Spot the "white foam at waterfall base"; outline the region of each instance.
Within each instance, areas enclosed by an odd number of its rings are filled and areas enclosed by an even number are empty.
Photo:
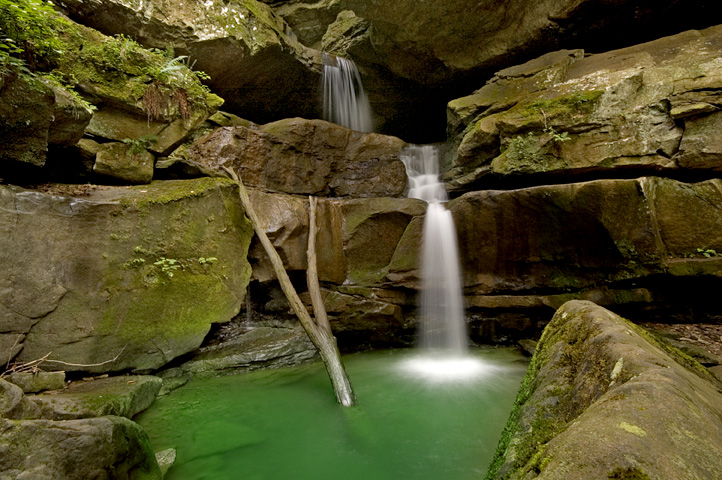
[[[436,146],[409,146],[400,156],[406,167],[409,178],[409,197],[423,200],[428,203],[423,229],[422,258],[421,267],[420,318],[418,342],[421,355],[402,365],[404,370],[435,382],[449,380],[463,380],[477,377],[488,370],[479,360],[468,355],[468,337],[464,316],[461,274],[457,237],[452,215],[443,204],[447,199],[446,191],[439,177],[439,155]]]
[[[341,57],[337,57],[332,60],[328,58],[324,66],[322,79],[323,85],[323,101],[324,119],[359,132],[373,132],[372,114],[368,98],[363,88],[360,75],[356,66],[352,61]]]

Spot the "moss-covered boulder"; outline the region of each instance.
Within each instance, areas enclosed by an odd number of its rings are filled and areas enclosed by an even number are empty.
[[[190,0],[175,4],[171,8],[164,2],[146,2],[139,6],[138,2],[129,0],[69,0],[63,4],[70,17],[109,35],[122,34],[135,39],[145,46],[163,49],[172,47],[176,55],[188,55],[193,59],[194,67],[208,74],[207,84],[227,101],[226,108],[254,121],[262,123],[290,116],[317,117],[320,113],[317,92],[320,76],[318,52],[304,47],[296,38],[289,27],[269,6],[255,0],[243,0],[234,2]]]
[[[148,139],[148,149],[157,154],[166,155],[183,142],[190,132],[216,111],[223,102],[221,98],[211,93],[196,74],[183,61],[184,57],[174,55],[173,51],[147,50],[128,37],[108,37],[95,30],[72,22],[60,29],[60,36],[66,47],[59,59],[55,73],[73,85],[96,109],[86,131],[97,138],[116,141]]]
[[[720,384],[699,364],[675,349],[661,344],[640,328],[591,302],[572,301],[561,307],[545,330],[534,355],[490,470],[486,479],[565,479],[618,478],[653,479],[712,479],[722,476],[722,396]]]
[[[472,189],[481,182],[526,178],[526,182],[544,183],[552,174],[566,179],[586,175],[608,176],[613,172],[647,172],[718,171],[722,156],[715,134],[720,100],[718,92],[722,73],[715,52],[708,47],[722,42],[722,26],[700,31],[691,31],[620,50],[586,56],[579,50],[550,53],[521,65],[499,71],[493,79],[473,94],[450,102],[448,108],[451,149],[451,167],[447,175],[452,189]]]
[[[28,164],[40,167],[45,165],[49,148],[73,146],[81,137],[91,117],[91,113],[87,105],[62,86],[41,77],[18,71],[12,71],[0,76],[0,134],[4,140],[0,148],[0,171],[8,171],[14,164]]]
[[[151,153],[144,149],[138,151],[131,146],[118,142],[111,142],[100,145],[98,148],[93,169],[96,174],[107,177],[111,177],[117,181],[124,183],[137,184],[143,184],[150,183],[153,177],[155,158]]]
[[[237,170],[246,185],[277,192],[323,196],[346,197],[393,197],[402,195],[406,186],[406,172],[399,155],[406,143],[395,137],[371,133],[360,133],[325,121],[289,118],[254,128],[240,127],[227,127],[218,129],[198,139],[189,150],[189,159],[216,169],[225,166]]]
[[[22,347],[16,361],[31,361],[52,353],[44,367],[95,372],[155,369],[200,345],[213,323],[225,322],[239,312],[251,272],[245,256],[253,233],[239,204],[232,181],[206,178],[196,180],[155,182],[149,185],[133,187],[88,187],[78,191],[54,185],[52,195],[10,186],[0,186],[0,224],[6,233],[0,239],[0,263],[5,274],[0,282],[0,334],[4,344]]]

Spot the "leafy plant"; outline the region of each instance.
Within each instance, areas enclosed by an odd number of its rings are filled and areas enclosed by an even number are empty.
[[[718,254],[714,249],[697,248],[697,252],[703,255],[704,257],[709,258],[718,256]]]
[[[199,259],[199,263],[202,265],[211,264],[218,260],[216,257],[200,257]]]
[[[136,139],[125,138],[121,141],[129,146],[129,152],[133,155],[139,154],[147,150],[153,143],[157,142],[158,137],[154,135],[144,135]]]
[[[563,142],[571,140],[569,136],[568,132],[558,132],[552,127],[548,127],[544,129],[545,133],[549,134],[554,142]]]
[[[158,261],[154,262],[154,265],[159,266],[163,272],[167,274],[169,277],[173,277],[173,272],[181,267],[179,261],[171,258],[161,257]]]
[[[0,0],[0,74],[7,74],[9,66],[20,68],[26,68],[33,71],[42,66],[46,68],[53,64],[56,58],[63,50],[64,44],[57,34],[58,27],[68,22],[55,12],[51,2],[42,0]]]

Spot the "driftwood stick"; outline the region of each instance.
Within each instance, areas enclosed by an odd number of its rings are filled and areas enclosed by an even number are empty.
[[[332,332],[330,326],[321,293],[318,277],[316,249],[315,247],[317,230],[316,221],[317,198],[309,195],[309,228],[307,254],[307,283],[311,299],[312,306],[314,311],[315,321],[318,328],[323,330],[326,335],[332,336]]]
[[[237,184],[242,205],[271,262],[273,268],[281,287],[292,308],[300,321],[311,341],[317,348],[328,373],[338,402],[345,406],[351,406],[357,403],[349,379],[341,362],[340,355],[335,339],[331,334],[329,329],[319,328],[300,299],[289,278],[281,259],[267,235],[251,203],[245,187],[235,171],[226,167],[222,167]],[[318,281],[316,275],[316,288],[318,288]]]

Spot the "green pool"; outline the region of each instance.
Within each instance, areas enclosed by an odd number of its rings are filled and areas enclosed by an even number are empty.
[[[215,378],[195,379],[157,402],[135,419],[149,432],[155,450],[175,447],[178,459],[165,478],[169,480],[301,480],[306,479],[381,480],[385,479],[444,480],[482,478],[491,459],[527,366],[526,360],[513,349],[482,349],[471,352],[476,363],[470,375],[449,378],[420,374],[410,362],[415,354],[412,350],[382,351],[345,356],[344,361],[359,402],[359,407],[345,408],[337,405],[323,366],[318,363],[291,368]]]

